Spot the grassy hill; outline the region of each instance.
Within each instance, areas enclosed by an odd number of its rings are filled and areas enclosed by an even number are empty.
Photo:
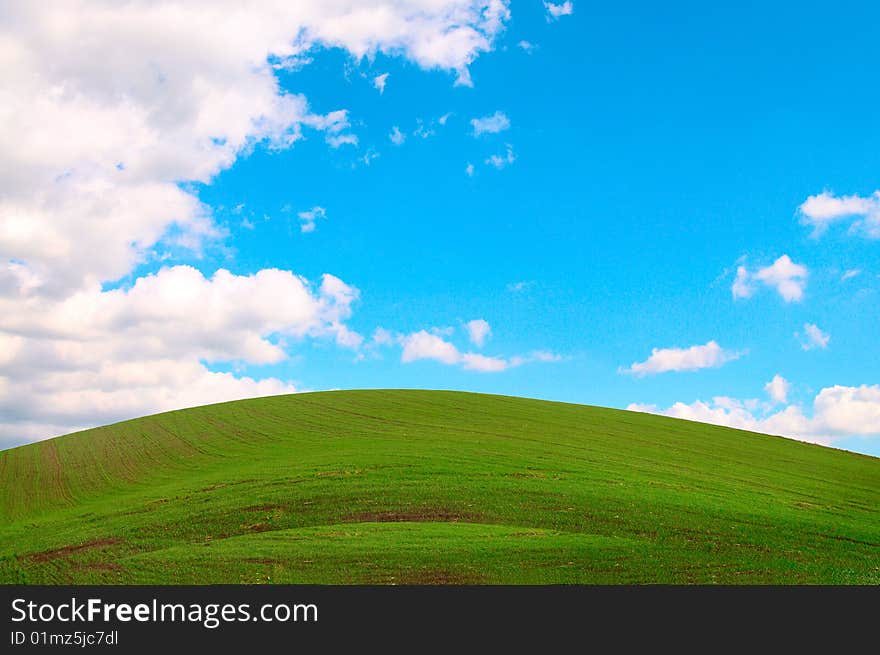
[[[273,397],[214,405],[146,417],[0,452],[0,582],[64,583],[880,583],[880,460],[779,438],[643,414],[527,399],[434,391],[342,391]]]

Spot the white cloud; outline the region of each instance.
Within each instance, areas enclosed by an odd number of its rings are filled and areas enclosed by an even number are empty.
[[[406,139],[406,135],[396,126],[393,126],[389,136],[390,141],[395,145],[402,145]]]
[[[380,157],[380,153],[372,149],[369,149],[359,159],[365,166],[370,166],[372,162],[376,159]]]
[[[374,87],[379,91],[380,95],[384,94],[384,92],[387,80],[391,73],[385,73],[374,77],[373,82]]]
[[[461,359],[461,355],[456,347],[439,336],[422,330],[402,338],[403,349],[401,361],[407,363],[423,359],[432,359],[445,364],[457,364]]]
[[[374,331],[371,340],[375,345],[382,346],[390,345],[395,341],[392,333],[386,329],[378,326]]]
[[[475,170],[475,168],[473,164],[469,162],[465,168],[465,172],[468,177],[473,177]]]
[[[790,384],[785,378],[777,374],[764,387],[766,392],[774,403],[786,403]]]
[[[830,340],[830,335],[824,332],[815,324],[807,323],[804,326],[804,334],[802,338],[800,334],[795,332],[795,337],[801,339],[801,345],[804,350],[821,349],[826,349]]]
[[[344,325],[351,305],[332,278],[325,278],[318,292],[290,271],[267,270],[240,277],[221,270],[208,277],[188,267],[172,267],[133,280],[128,290],[112,289],[112,283],[131,274],[139,264],[168,256],[176,248],[200,249],[226,235],[194,191],[256,147],[284,150],[315,130],[333,147],[357,144],[346,109],[315,114],[304,96],[282,90],[275,73],[307,66],[317,48],[340,48],[356,59],[382,54],[403,57],[421,68],[454,72],[459,84],[470,84],[468,66],[492,45],[509,17],[507,2],[496,0],[346,0],[307,3],[270,0],[254,5],[225,0],[170,2],[96,0],[43,6],[24,0],[4,2],[0,27],[0,243],[0,338],[22,339],[16,354],[4,356],[0,380],[0,433],[20,440],[178,406],[295,390],[287,381],[253,379],[209,371],[202,361],[274,362],[284,358],[291,339],[330,338],[343,347],[356,347],[361,337]]]
[[[860,275],[862,271],[859,269],[849,269],[844,272],[841,277],[841,281],[845,281],[851,279]]]
[[[798,302],[802,299],[807,282],[808,270],[806,266],[794,263],[788,255],[782,255],[771,265],[751,272],[744,266],[738,266],[736,277],[731,289],[734,299],[751,297],[755,291],[755,283],[760,283],[776,290],[785,302]]]
[[[562,361],[562,356],[546,351],[535,351],[529,354],[507,358],[499,356],[488,356],[472,352],[463,353],[453,344],[442,337],[445,332],[441,330],[436,333],[421,330],[411,334],[398,336],[398,340],[403,348],[401,362],[408,363],[425,359],[434,360],[447,365],[460,365],[463,369],[481,372],[499,372],[530,363],[545,363]]]
[[[511,364],[504,359],[499,357],[490,357],[475,353],[464,353],[461,358],[463,368],[467,370],[473,370],[483,372],[498,372],[506,370]]]
[[[4,3],[4,18],[0,24],[0,66],[4,71],[0,105],[0,256],[21,261],[41,277],[45,286],[62,292],[94,280],[115,280],[125,275],[172,226],[190,235],[192,245],[217,235],[208,209],[178,183],[187,181],[206,183],[256,144],[283,149],[301,138],[304,129],[324,130],[332,147],[355,143],[356,136],[343,132],[349,123],[344,110],[324,115],[312,113],[304,96],[282,92],[274,73],[277,66],[322,46],[343,48],[357,58],[381,53],[402,55],[426,69],[440,68],[466,77],[468,65],[482,52],[489,51],[509,14],[506,2],[451,0],[368,0],[315,3],[264,2],[257,8],[230,1],[159,3],[135,0],[124,4],[97,0],[87,3],[58,3],[47,9],[25,1]]]
[[[517,43],[518,47],[526,52],[526,53],[531,54],[536,47],[534,44],[526,40],[522,40]]]
[[[566,0],[561,3],[544,2],[544,5],[547,11],[547,21],[556,20],[563,16],[569,15],[573,14],[574,8],[571,0]]]
[[[491,328],[488,322],[483,319],[476,319],[468,322],[465,325],[470,342],[474,345],[481,348],[484,344],[486,339],[491,336]]]
[[[833,224],[848,219],[852,219],[849,230],[853,234],[860,233],[869,238],[875,239],[880,238],[880,189],[867,197],[857,195],[837,196],[827,191],[809,197],[799,207],[801,223],[813,227],[812,237],[818,238]]]
[[[756,413],[756,409],[734,399],[715,399],[710,402],[699,401],[689,404],[678,402],[664,410],[653,405],[635,404],[628,405],[627,410],[646,412],[793,438],[816,443],[831,444],[843,438],[854,436],[880,437],[880,385],[852,387],[836,385],[832,387],[823,388],[813,401],[812,416],[806,416],[798,405],[788,405],[776,412]]]
[[[485,117],[471,119],[471,123],[473,130],[473,136],[478,137],[483,134],[495,134],[509,129],[511,124],[509,118],[499,110],[493,114]]]
[[[235,398],[295,391],[294,385],[276,379],[258,380],[209,371],[208,365],[218,363],[275,364],[288,358],[288,349],[305,339],[330,339],[343,347],[358,348],[361,337],[346,326],[359,291],[331,275],[324,275],[318,288],[291,272],[268,268],[251,275],[235,275],[221,269],[209,278],[190,266],[174,266],[137,279],[129,289],[102,290],[99,284],[63,299],[31,298],[25,305],[13,298],[0,298],[0,344],[5,355],[0,360],[0,378],[15,384],[0,384],[0,433],[21,440],[35,432],[28,427],[49,424],[63,429],[95,425],[160,410]]]
[[[633,363],[629,368],[623,369],[619,372],[630,373],[640,376],[650,375],[672,371],[692,371],[708,368],[717,368],[727,362],[735,360],[743,355],[740,353],[726,350],[713,340],[703,345],[698,345],[687,348],[677,348],[653,349],[650,357],[646,361]]]
[[[316,229],[316,220],[326,218],[326,210],[322,207],[316,206],[309,210],[300,212],[299,211],[298,216],[301,222],[301,231],[304,233],[311,233]]]
[[[438,124],[442,126],[445,126],[448,120],[451,116],[453,112],[447,112],[439,117],[437,120]]]
[[[416,128],[413,132],[413,135],[423,139],[426,139],[435,135],[435,130],[431,127],[426,126],[424,122],[420,119],[418,119]]]
[[[510,366],[514,367],[533,362],[548,363],[559,362],[564,360],[563,356],[547,351],[537,350],[525,355],[512,356],[509,361]]]
[[[754,288],[750,282],[751,276],[746,267],[741,265],[737,269],[736,277],[732,286],[732,294],[735,299],[744,298],[748,298],[752,296],[754,292]]]
[[[502,154],[495,154],[486,159],[485,163],[499,170],[500,170],[515,162],[516,158],[511,145],[507,143],[506,148],[506,152]]]
[[[358,137],[353,134],[337,134],[339,135],[328,134],[325,139],[328,144],[334,148],[338,148],[344,145],[348,145],[357,146],[359,142]]]

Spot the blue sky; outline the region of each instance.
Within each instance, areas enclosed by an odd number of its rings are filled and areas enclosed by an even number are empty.
[[[413,45],[369,48],[362,58],[357,41],[309,42],[297,55],[299,64],[270,69],[276,97],[302,94],[313,117],[345,109],[343,128],[328,127],[315,118],[300,118],[301,139],[280,144],[262,133],[246,135],[208,175],[167,175],[190,198],[198,198],[203,223],[160,221],[124,267],[94,273],[103,294],[123,294],[171,266],[193,266],[208,280],[221,268],[245,279],[267,268],[288,271],[306,280],[315,294],[324,273],[340,279],[349,291],[339,315],[322,318],[324,327],[291,331],[262,314],[253,332],[285,353],[279,358],[185,351],[210,372],[310,389],[406,387],[462,389],[651,411],[779,433],[880,456],[880,396],[878,326],[880,188],[876,27],[880,11],[866,3],[715,3],[575,2],[555,17],[543,2],[512,2],[500,26],[482,27],[492,45],[430,60]],[[36,412],[16,419],[31,440],[54,426],[81,427],[90,423],[86,416],[42,417]],[[470,340],[466,324],[480,318],[492,331],[484,340]],[[0,254],[22,267],[31,261],[8,245]],[[33,338],[37,328],[5,327],[11,338]],[[143,410],[125,403],[106,416],[119,419]],[[472,122],[496,117],[480,135]],[[120,147],[120,171],[131,153]],[[473,85],[462,84],[461,61]],[[198,246],[179,236],[199,234]],[[252,392],[224,391],[218,399]],[[320,207],[313,220],[299,216]]]

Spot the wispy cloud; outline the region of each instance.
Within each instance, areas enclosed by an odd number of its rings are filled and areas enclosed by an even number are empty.
[[[395,124],[389,134],[389,140],[395,145],[402,145],[406,139],[406,135]]]
[[[505,153],[493,154],[485,160],[485,164],[489,165],[499,170],[500,170],[510,165],[517,160],[511,145],[507,143]]]
[[[301,232],[306,233],[314,232],[316,228],[316,222],[317,220],[326,218],[326,210],[320,206],[316,206],[311,209],[297,213],[301,223]]]
[[[384,73],[373,77],[373,83],[374,87],[379,91],[380,95],[384,94],[385,87],[388,79],[391,73]]]
[[[822,349],[826,349],[830,341],[831,337],[816,325],[811,323],[805,323],[803,336],[796,332],[795,337],[799,339],[804,350]]]

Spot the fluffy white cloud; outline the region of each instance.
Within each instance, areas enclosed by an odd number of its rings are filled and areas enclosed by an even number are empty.
[[[425,359],[435,360],[447,365],[460,365],[463,369],[484,372],[498,372],[535,362],[547,363],[561,361],[562,356],[546,351],[535,351],[527,355],[520,355],[507,358],[496,356],[486,356],[478,353],[468,352],[463,353],[452,343],[442,338],[441,334],[447,334],[446,330],[430,332],[423,330],[411,334],[398,336],[398,341],[403,348],[401,362],[408,363]]]
[[[801,345],[804,350],[822,349],[826,349],[830,340],[830,335],[824,332],[815,324],[807,323],[804,326],[804,336],[795,332],[795,337],[801,339]]]
[[[571,0],[566,0],[561,3],[543,2],[544,6],[547,11],[547,20],[550,21],[559,19],[562,16],[573,14],[574,8]]]
[[[255,5],[225,0],[169,2],[98,0],[40,5],[22,0],[11,0],[0,7],[0,186],[0,337],[8,347],[0,359],[0,432],[20,440],[176,406],[294,390],[280,380],[255,380],[207,370],[201,360],[270,363],[284,358],[288,339],[331,338],[344,347],[357,347],[362,337],[344,325],[357,291],[328,275],[317,290],[291,272],[270,270],[239,277],[222,270],[207,278],[187,267],[172,267],[134,281],[128,290],[101,290],[154,255],[158,244],[199,251],[207,240],[223,238],[210,210],[197,199],[194,183],[205,184],[253,148],[287,149],[310,131],[321,132],[331,148],[358,144],[344,107],[323,115],[312,111],[305,97],[280,89],[275,72],[307,66],[316,48],[341,48],[357,59],[382,54],[404,57],[422,68],[453,72],[459,84],[471,84],[467,66],[482,52],[490,51],[510,14],[505,0],[335,0],[331,2],[264,1]],[[318,207],[302,215],[304,230],[313,229]]]
[[[173,225],[192,235],[192,244],[211,234],[209,212],[177,184],[184,181],[206,182],[234,162],[239,153],[262,141],[272,148],[286,148],[301,137],[303,128],[324,130],[333,146],[355,143],[356,137],[344,131],[348,124],[345,111],[312,114],[304,97],[280,91],[273,69],[318,47],[341,47],[356,57],[398,53],[424,67],[457,71],[460,80],[468,81],[467,67],[479,53],[489,50],[509,14],[506,3],[498,0],[370,0],[326,2],[263,2],[257,8],[230,1],[171,3],[94,1],[56,4],[49,8],[22,1],[4,3],[0,23],[0,66],[5,71],[0,104],[0,255],[23,262],[50,285],[75,286],[89,281],[118,279]]]
[[[799,302],[803,297],[807,282],[808,270],[806,266],[794,263],[788,255],[782,255],[773,264],[751,272],[744,266],[739,266],[731,289],[734,299],[749,298],[754,294],[756,282],[776,290],[785,302]]]
[[[510,120],[504,113],[499,110],[493,114],[485,117],[471,119],[470,123],[473,129],[473,136],[478,137],[483,134],[495,134],[506,130],[510,128]]]
[[[497,169],[500,170],[515,162],[516,158],[511,145],[507,143],[506,148],[506,152],[501,154],[494,154],[485,160],[485,164],[492,166]]]
[[[786,403],[789,390],[791,384],[784,378],[777,374],[763,387],[774,403]]]
[[[848,219],[852,220],[849,231],[854,234],[859,233],[873,239],[880,238],[880,189],[867,197],[853,195],[837,196],[827,191],[808,197],[806,201],[800,205],[799,210],[802,223],[813,227],[812,237],[818,238],[833,224]]]
[[[845,281],[856,277],[860,275],[862,271],[859,269],[849,269],[844,272],[841,277],[841,281]]]
[[[476,319],[470,321],[465,324],[469,339],[471,343],[478,347],[482,347],[484,344],[486,339],[491,336],[491,328],[488,322],[483,319]]]
[[[384,92],[388,77],[390,76],[390,73],[383,73],[373,78],[373,85],[379,92],[381,96]]]
[[[120,366],[67,371],[56,373],[44,380],[20,380],[6,390],[0,376],[0,410],[4,418],[0,426],[0,449],[56,435],[162,411],[240,399],[298,392],[304,390],[292,384],[273,378],[258,380],[221,372],[212,372],[196,362],[170,360],[132,361]]]
[[[475,168],[473,164],[469,162],[465,168],[465,172],[468,177],[473,177],[475,170]]]
[[[208,370],[207,363],[275,364],[287,358],[288,348],[306,338],[333,339],[342,347],[358,348],[361,336],[345,327],[359,292],[332,275],[324,275],[318,288],[288,271],[268,269],[243,277],[221,269],[209,278],[190,266],[174,266],[140,278],[129,289],[102,290],[98,284],[61,300],[33,297],[26,302],[0,297],[0,381],[0,413],[4,418],[1,433],[21,441],[35,431],[28,426],[47,424],[72,428],[103,423],[154,411],[237,398],[295,391],[293,385],[274,379],[260,381]]]
[[[462,356],[453,344],[446,341],[440,336],[422,330],[403,337],[401,342],[403,347],[401,362],[408,363],[423,359],[431,359],[446,364],[456,364],[460,362]]]
[[[310,233],[316,230],[316,220],[326,218],[326,210],[322,207],[316,206],[311,209],[297,213],[301,223],[301,231],[304,233]]]
[[[852,387],[836,385],[832,387],[823,388],[813,401],[812,415],[808,417],[798,405],[786,405],[782,410],[760,412],[756,405],[728,398],[715,398],[712,402],[698,401],[688,404],[677,402],[666,409],[658,409],[655,405],[630,404],[628,410],[660,414],[673,417],[776,435],[827,445],[846,437],[857,436],[880,437],[880,385]]]
[[[743,354],[724,349],[716,342],[712,340],[703,345],[698,345],[687,348],[677,348],[653,349],[650,357],[646,361],[633,363],[629,368],[621,369],[621,372],[630,373],[640,376],[649,375],[672,371],[692,371],[708,368],[717,368],[727,362],[738,359]]]

